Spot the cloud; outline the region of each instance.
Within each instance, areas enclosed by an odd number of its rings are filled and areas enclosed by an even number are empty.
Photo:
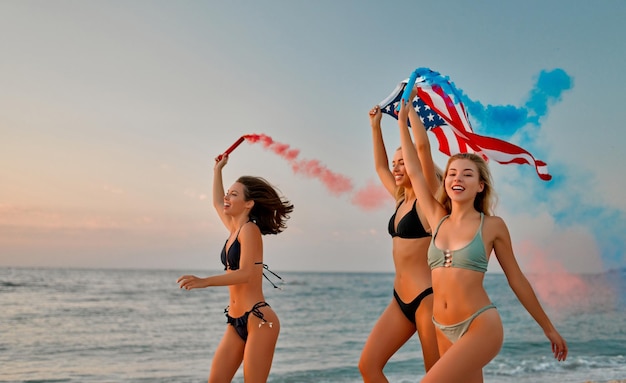
[[[203,200],[207,199],[208,197],[205,193],[199,192],[194,189],[190,188],[188,188],[182,193],[187,197],[188,197],[192,199]]]
[[[116,195],[124,194],[124,190],[121,188],[113,186],[107,184],[103,186],[103,190],[112,194],[118,194]]]
[[[177,262],[182,254],[204,254],[204,250],[212,240],[218,241],[217,232],[214,224],[205,218],[136,212],[96,212],[83,210],[39,207],[2,204],[0,208],[0,265],[17,266],[65,266],[69,264],[80,267],[116,267],[116,265],[132,265],[138,267],[169,267]]]

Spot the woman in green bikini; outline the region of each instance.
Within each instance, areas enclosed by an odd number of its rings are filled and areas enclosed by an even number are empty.
[[[440,358],[424,377],[421,383],[478,383],[483,382],[482,368],[498,354],[503,342],[503,330],[501,318],[482,285],[490,254],[494,253],[505,274],[512,289],[522,304],[543,330],[550,342],[554,356],[559,362],[566,359],[568,351],[566,343],[553,325],[540,304],[529,282],[522,272],[515,258],[507,226],[501,218],[492,215],[493,193],[491,178],[486,162],[477,154],[457,154],[450,158],[444,173],[444,187],[441,191],[439,200],[435,199],[422,173],[421,163],[412,142],[407,123],[419,118],[413,108],[403,100],[398,117],[402,151],[406,171],[414,182],[413,187],[423,212],[434,232],[428,251],[428,262],[432,272],[432,284],[434,292],[433,311],[433,322],[436,328]],[[413,130],[415,135],[427,133]]]

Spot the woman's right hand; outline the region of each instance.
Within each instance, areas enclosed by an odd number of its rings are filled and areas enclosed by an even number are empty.
[[[178,284],[181,289],[190,290],[197,288],[203,288],[208,287],[207,278],[199,278],[193,275],[183,275],[176,280]]]
[[[372,127],[380,127],[380,123],[382,116],[382,112],[379,105],[375,105],[369,112],[370,123]]]

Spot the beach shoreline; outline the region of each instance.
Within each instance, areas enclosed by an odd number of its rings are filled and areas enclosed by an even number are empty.
[[[584,383],[626,383],[626,379],[620,379],[622,380],[617,380],[599,381],[591,381],[591,380],[583,382]]]

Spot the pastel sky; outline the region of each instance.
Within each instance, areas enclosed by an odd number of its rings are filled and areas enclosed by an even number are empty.
[[[210,204],[213,159],[243,134],[264,134],[299,151],[299,159],[317,160],[320,167],[351,180],[354,192],[379,184],[373,167],[368,110],[384,98],[417,67],[428,67],[450,77],[477,109],[472,117],[477,133],[505,139],[522,146],[547,163],[553,180],[541,181],[531,166],[491,164],[499,200],[496,212],[507,221],[519,262],[526,271],[596,272],[626,266],[626,188],[622,142],[626,141],[624,94],[626,87],[626,1],[614,0],[594,2],[550,1],[378,1],[62,1],[4,0],[0,6],[0,266],[220,269],[219,252],[228,234]],[[391,240],[385,229],[394,204],[387,196],[380,208],[367,210],[352,202],[355,193],[334,193],[318,178],[293,170],[289,161],[260,145],[245,142],[232,155],[223,173],[227,187],[241,174],[264,176],[296,205],[286,232],[265,238],[265,261],[275,270],[312,271],[392,271]],[[396,121],[384,115],[383,128],[388,150],[395,150],[399,142]],[[509,110],[527,116],[503,125],[477,111]],[[551,93],[540,74],[558,74],[558,90]],[[436,162],[444,167],[445,156],[435,153]],[[492,258],[491,270],[499,270]]]

